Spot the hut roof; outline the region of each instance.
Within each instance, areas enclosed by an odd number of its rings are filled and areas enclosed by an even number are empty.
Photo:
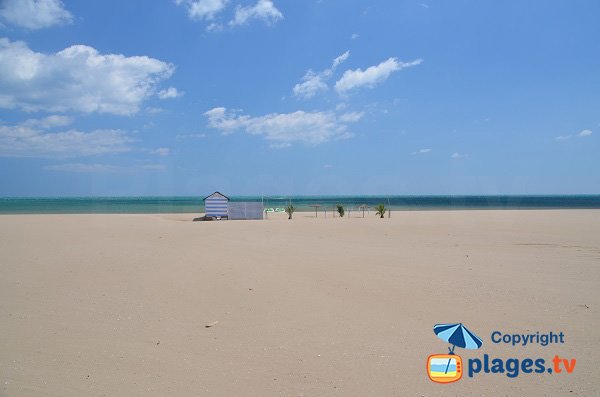
[[[231,200],[227,196],[217,191],[215,191],[215,192],[203,198],[203,200],[205,200],[216,195],[219,195],[227,199],[227,200]]]

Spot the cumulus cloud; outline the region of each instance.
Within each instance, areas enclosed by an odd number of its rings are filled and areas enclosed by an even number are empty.
[[[425,148],[411,153],[412,155],[425,154],[429,153],[433,150],[430,148]]]
[[[334,59],[331,69],[332,71],[336,69],[339,65],[347,60],[350,55],[350,51],[348,50],[339,56]]]
[[[164,109],[159,107],[146,107],[145,110],[148,114],[158,114],[164,112]]]
[[[3,0],[0,3],[0,20],[13,25],[33,30],[71,23],[73,18],[70,12],[65,9],[61,0]]]
[[[209,127],[216,129],[227,135],[239,130],[243,131],[249,134],[262,136],[271,143],[271,147],[287,147],[294,143],[304,143],[310,145],[317,145],[335,139],[347,138],[351,136],[347,125],[357,121],[361,117],[344,115],[339,116],[332,112],[327,111],[321,112],[310,112],[298,111],[290,113],[273,113],[257,117],[241,114],[219,106],[204,113],[208,120]]]
[[[136,167],[145,170],[150,170],[161,171],[166,169],[166,166],[163,164],[143,164]]]
[[[161,171],[167,168],[162,164],[142,164],[127,166],[128,167],[108,164],[96,163],[67,163],[63,164],[47,165],[42,167],[44,170],[51,171],[73,173],[131,173],[140,170]]]
[[[579,137],[585,137],[590,136],[592,135],[592,131],[588,129],[584,129],[586,130],[583,130],[579,133],[576,135]]]
[[[194,20],[211,20],[226,7],[228,0],[176,0],[176,4],[185,6],[187,10],[189,17]]]
[[[78,163],[65,163],[67,164],[47,165],[43,167],[44,170],[53,171],[63,172],[80,173],[113,173],[122,171],[122,168],[114,165],[93,163],[94,164]]]
[[[349,112],[343,114],[339,116],[339,120],[342,122],[347,123],[352,123],[357,122],[364,116],[364,112]]]
[[[243,7],[239,5],[236,7],[234,19],[229,22],[229,26],[235,26],[242,25],[253,19],[259,19],[271,24],[272,24],[283,18],[283,14],[275,6],[271,0],[259,0],[256,4],[252,6]]]
[[[47,130],[58,127],[63,127],[69,124],[70,119],[59,116],[52,116],[42,119],[31,119],[15,125],[0,125],[0,157],[30,157],[61,158],[97,155],[130,151],[133,140],[125,131],[112,129],[99,129],[88,132],[84,132],[74,129],[55,132]]]
[[[557,141],[565,141],[569,140],[574,136],[578,138],[581,138],[590,136],[594,133],[589,129],[585,129],[580,132],[576,134],[560,135],[553,138]]]
[[[72,110],[88,113],[95,112],[128,115],[138,111],[142,102],[156,93],[158,83],[171,76],[174,70],[173,65],[145,56],[127,56],[116,54],[101,55],[95,48],[83,45],[74,45],[52,55],[33,51],[22,41],[11,41],[5,38],[0,38],[0,108],[19,109],[27,111],[40,111],[61,112]]]
[[[301,83],[296,84],[293,88],[293,92],[295,96],[307,99],[311,98],[319,92],[329,90],[326,81],[332,74],[340,64],[347,60],[350,55],[350,51],[347,51],[342,54],[333,60],[331,67],[317,73],[311,70],[308,70],[303,78]]]
[[[154,154],[160,156],[168,156],[170,152],[170,150],[171,149],[162,147],[151,151],[151,154]]]
[[[558,141],[560,141],[569,140],[571,137],[571,135],[563,135],[559,136],[556,136],[554,139]]]
[[[180,134],[176,135],[176,139],[178,140],[193,139],[203,139],[207,137],[208,136],[204,133],[192,133],[188,134]]]
[[[384,61],[377,65],[369,67],[365,70],[358,69],[345,71],[340,79],[335,84],[335,88],[340,94],[356,88],[363,87],[367,87],[371,88],[387,79],[392,73],[403,69],[409,67],[418,65],[422,63],[422,58],[411,62],[406,62],[398,61],[397,58],[389,58],[388,60]]]
[[[73,120],[70,116],[55,115],[51,115],[44,118],[38,119],[29,119],[19,124],[26,127],[35,128],[48,129],[54,127],[63,127],[72,124]]]
[[[324,80],[325,76],[321,73],[317,73],[309,69],[303,77],[301,83],[296,84],[293,88],[293,92],[295,96],[300,97],[307,99],[311,98],[321,91],[326,91],[328,87]]]
[[[169,87],[158,92],[158,97],[161,99],[166,99],[179,97],[183,95],[184,95],[184,93],[180,91],[179,91],[174,87]]]
[[[219,23],[210,23],[206,28],[207,31],[210,32],[218,32],[223,30],[223,25]]]

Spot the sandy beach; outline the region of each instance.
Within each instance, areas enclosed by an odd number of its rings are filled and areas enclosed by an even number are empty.
[[[379,219],[371,213],[364,219],[354,213],[352,218],[315,218],[313,213],[296,213],[291,222],[281,213],[262,221],[191,222],[197,214],[151,215],[0,215],[0,396],[363,396],[600,395],[600,315],[600,210],[474,211],[418,211],[394,212],[391,218]],[[573,374],[521,374],[513,379],[501,374],[478,374],[444,386],[429,381],[425,368],[428,355],[447,352],[448,345],[433,334],[433,324],[462,322],[484,340],[481,350],[456,350],[464,359],[484,357],[552,359],[556,355],[578,359]],[[518,346],[491,343],[492,331],[507,333],[564,332],[565,344]]]

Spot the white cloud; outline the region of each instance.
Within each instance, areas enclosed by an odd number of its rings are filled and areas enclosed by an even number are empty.
[[[296,84],[293,88],[293,92],[295,96],[307,99],[311,98],[320,92],[328,90],[328,84],[325,82],[332,74],[340,64],[347,60],[350,55],[350,51],[347,51],[334,59],[330,68],[324,70],[318,73],[311,70],[307,71],[303,78],[303,82]]]
[[[269,148],[274,149],[281,149],[289,147],[293,146],[292,145],[292,144],[288,142],[275,142],[277,143],[273,143],[269,144]]]
[[[429,153],[433,150],[429,148],[425,148],[411,153],[412,155],[425,154]]]
[[[420,3],[419,5],[424,8],[430,8],[430,6],[428,4],[424,3]]]
[[[176,139],[178,140],[191,139],[202,139],[207,137],[208,136],[204,133],[193,133],[189,134],[180,134],[176,135]]]
[[[458,159],[465,158],[468,156],[465,154],[463,154],[456,152],[451,155],[452,160],[453,159]]]
[[[313,72],[312,70],[309,70],[302,79],[304,82],[296,84],[293,88],[293,92],[295,96],[300,97],[307,99],[311,98],[319,92],[328,90],[327,84],[323,81],[324,77],[322,74]]]
[[[386,80],[393,72],[401,70],[405,68],[418,65],[423,62],[421,58],[414,61],[405,63],[394,58],[389,58],[388,60],[384,61],[377,65],[369,67],[365,70],[358,69],[345,71],[341,78],[335,83],[335,87],[336,91],[343,93],[353,89],[365,86],[370,88]]]
[[[163,164],[142,164],[144,165],[139,165],[138,168],[145,170],[154,170],[159,171],[167,169],[165,168],[167,167]]]
[[[173,65],[145,56],[128,56],[113,54],[102,55],[92,47],[81,45],[74,45],[54,54],[46,54],[32,51],[23,41],[12,42],[5,38],[0,38],[0,108],[16,108],[28,111],[44,111],[59,112],[73,110],[89,113],[94,112],[120,114],[132,114],[138,111],[142,102],[155,94],[158,83],[162,80],[170,77],[174,70]]]
[[[215,15],[221,12],[226,6],[229,0],[176,0],[176,5],[184,5],[187,9],[188,15],[190,19],[197,20],[210,20],[214,19]]]
[[[274,23],[283,18],[283,14],[276,8],[271,0],[259,0],[256,4],[252,6],[243,7],[239,5],[236,7],[234,19],[229,22],[230,26],[242,25],[253,19],[261,19],[270,24]]]
[[[224,11],[230,2],[229,0],[175,0],[176,5],[183,5],[187,10],[189,18],[193,20],[201,20],[210,22],[206,27],[206,31],[211,32],[218,32],[224,30],[224,24],[216,17]],[[243,25],[251,20],[256,19],[263,20],[268,24],[272,24],[283,18],[281,11],[275,7],[272,0],[259,0],[253,5],[245,6],[237,5],[234,14],[233,19],[229,21],[228,26],[233,27]]]
[[[223,30],[223,25],[219,23],[210,23],[206,28],[207,31],[210,32],[218,32]]]
[[[61,0],[4,0],[0,2],[0,19],[8,23],[24,28],[33,30],[71,23],[73,18],[70,12],[65,9]]]
[[[347,138],[352,136],[348,130],[348,124],[357,121],[359,117],[349,117],[339,116],[332,112],[310,112],[298,111],[290,113],[274,113],[256,117],[240,114],[234,111],[229,111],[225,108],[219,107],[210,110],[203,114],[208,118],[209,127],[217,129],[226,135],[240,130],[252,135],[259,135],[270,141],[273,147],[289,146],[293,143],[304,143],[310,145],[317,145],[335,139]]]
[[[347,60],[350,55],[350,51],[348,50],[342,54],[334,59],[331,69],[334,70],[342,63]]]
[[[158,148],[154,150],[151,151],[151,154],[154,154],[160,156],[168,156],[170,152],[170,148],[166,148],[162,147],[164,148]]]
[[[163,108],[157,107],[146,107],[145,110],[148,114],[158,114],[163,112],[164,110]]]
[[[72,124],[73,120],[71,117],[58,115],[53,115],[40,119],[29,119],[21,123],[22,126],[34,128],[49,129],[55,127],[63,127]]]
[[[364,112],[349,112],[343,114],[339,116],[339,120],[342,122],[347,123],[352,123],[357,122],[364,116]]]
[[[586,130],[583,130],[579,133],[576,135],[579,137],[585,137],[590,136],[592,135],[592,131],[588,129],[584,129]]]
[[[47,165],[43,167],[44,170],[51,171],[73,173],[131,173],[137,170],[149,170],[160,171],[166,169],[166,166],[162,164],[142,164],[124,167],[115,165],[98,163],[67,163],[65,164]]]
[[[15,125],[0,125],[0,157],[32,157],[61,158],[85,156],[125,152],[131,150],[130,144],[134,141],[125,131],[110,129],[99,129],[88,132],[84,132],[72,129],[56,132],[47,131],[48,129],[65,126],[70,121],[57,116],[51,116],[40,120],[31,119]]]
[[[351,39],[354,40],[359,38],[360,37],[359,34],[355,33],[354,32],[351,36]]]
[[[580,132],[576,134],[560,135],[553,138],[557,141],[564,141],[569,140],[574,136],[579,138],[591,136],[593,133],[590,129],[585,129]]]
[[[113,173],[122,171],[122,168],[117,166],[106,164],[101,164],[71,163],[66,163],[68,164],[47,165],[43,167],[44,170],[53,171],[63,172],[80,173]]]
[[[158,97],[161,99],[166,99],[179,97],[184,95],[184,92],[180,91],[179,91],[174,87],[169,87],[158,92]]]

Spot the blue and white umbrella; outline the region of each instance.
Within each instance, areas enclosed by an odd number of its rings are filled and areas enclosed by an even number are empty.
[[[433,327],[434,333],[441,339],[452,344],[452,348],[449,347],[449,354],[454,354],[454,348],[457,346],[468,349],[478,349],[482,344],[482,340],[470,331],[460,323],[458,324],[438,324]],[[452,359],[449,358],[445,373],[447,373]]]
[[[452,344],[452,348],[449,348],[451,354],[453,354],[455,346],[467,349],[477,349],[482,346],[482,340],[470,331],[461,323],[457,324],[438,324],[433,327],[434,333],[441,339]]]

